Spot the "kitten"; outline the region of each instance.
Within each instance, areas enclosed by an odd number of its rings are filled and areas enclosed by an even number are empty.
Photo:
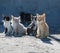
[[[45,38],[46,37],[47,38],[49,34],[49,28],[48,24],[47,24],[45,19],[46,17],[45,13],[44,13],[41,15],[37,14],[36,17],[37,15],[37,25],[38,29],[37,27],[37,33],[36,37],[39,38]]]
[[[17,34],[21,35],[19,34],[26,34],[27,29],[24,25],[20,23],[20,18],[18,17],[19,18],[15,18],[14,16],[10,16],[12,17],[11,22],[12,24],[11,25],[13,28],[15,35]]]
[[[33,35],[34,37],[37,33],[36,34],[37,28],[36,16],[32,16],[32,20],[27,29],[27,34],[29,35]]]
[[[2,17],[4,18],[3,23],[3,25],[5,29],[3,33],[7,34],[5,35],[10,35],[12,31],[10,20],[10,18],[11,17],[7,16]]]

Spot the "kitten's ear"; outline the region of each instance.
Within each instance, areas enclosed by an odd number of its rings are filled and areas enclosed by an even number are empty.
[[[21,16],[18,17],[19,22],[21,22]]]
[[[36,17],[39,17],[39,14],[37,12]]]
[[[31,21],[33,19],[33,15],[31,13],[30,17],[31,15]]]
[[[15,16],[11,15],[11,18],[14,19],[14,17]]]
[[[11,17],[14,17],[12,14]]]
[[[44,18],[46,15],[44,12],[43,14]]]
[[[38,12],[36,15],[37,16],[39,16]]]
[[[43,17],[44,21],[46,21],[45,18],[46,20],[46,15],[47,14],[43,13]]]
[[[17,18],[20,19],[20,16]]]
[[[21,16],[18,17],[19,22],[21,22]]]

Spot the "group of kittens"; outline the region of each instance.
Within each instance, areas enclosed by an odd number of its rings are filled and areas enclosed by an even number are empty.
[[[49,36],[49,27],[48,24],[46,23],[46,14],[44,13],[41,15],[40,14],[37,14],[34,16],[31,14],[31,16],[29,16],[29,14],[28,14],[28,18],[26,18],[27,17],[27,14],[25,14],[24,15],[22,14],[22,15],[20,15],[19,17],[14,17],[12,14],[11,17],[7,16],[2,17],[5,19],[3,20],[3,26],[4,26],[5,30],[4,32],[6,35],[16,35],[16,36],[19,35],[20,36],[20,35],[31,35],[37,37],[37,38],[47,38]],[[25,23],[26,22],[26,23],[29,23],[27,27],[26,26],[24,26],[23,21]],[[25,18],[22,17],[25,17]],[[26,15],[26,16],[25,16]],[[29,18],[30,17],[30,18]],[[25,18],[26,18],[26,19]],[[29,20],[30,19],[30,20]],[[30,23],[29,22],[30,22]]]

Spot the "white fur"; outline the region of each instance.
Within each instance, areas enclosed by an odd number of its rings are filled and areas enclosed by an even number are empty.
[[[10,21],[3,20],[3,23],[4,27],[8,29],[7,34],[11,33],[12,29],[10,23]]]
[[[21,34],[25,34],[27,30],[27,28],[22,24],[21,24],[19,20],[21,19],[19,18],[15,18],[13,15],[12,18],[11,22],[12,22],[11,26],[12,26],[15,33]]]

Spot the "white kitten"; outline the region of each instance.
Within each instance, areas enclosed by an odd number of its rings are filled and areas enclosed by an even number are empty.
[[[19,17],[17,18],[13,16],[10,17],[12,17],[11,22],[12,23],[11,26],[12,26],[15,33],[16,34],[26,34],[27,28],[22,24],[19,22],[21,21]]]

